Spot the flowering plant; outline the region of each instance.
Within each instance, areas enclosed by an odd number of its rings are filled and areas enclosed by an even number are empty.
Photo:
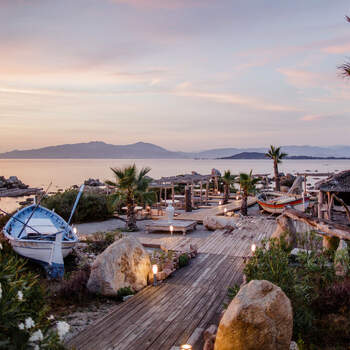
[[[56,350],[65,349],[61,342],[62,334],[68,330],[70,325],[64,327],[60,330],[53,327],[54,320],[48,316],[48,308],[45,301],[45,292],[38,282],[38,277],[26,269],[26,261],[15,254],[10,246],[5,242],[1,242],[0,257],[0,349],[33,349],[35,350],[41,348]]]

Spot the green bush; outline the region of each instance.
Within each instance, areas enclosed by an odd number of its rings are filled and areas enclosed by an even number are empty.
[[[0,349],[36,349],[43,348],[56,350],[65,348],[60,343],[59,335],[55,331],[51,330],[52,326],[51,321],[48,317],[49,311],[45,301],[46,293],[39,283],[37,276],[28,271],[26,267],[26,261],[15,254],[10,246],[5,241],[1,241],[0,254]]]
[[[89,279],[90,273],[90,265],[86,265],[79,270],[75,271],[71,273],[61,282],[59,287],[55,293],[55,298],[51,301],[56,305],[60,305],[66,306],[69,304],[83,305],[91,299],[92,295],[87,288],[87,283]]]
[[[4,215],[0,214],[0,232],[6,224],[10,218],[10,216],[14,214],[15,213],[11,213],[9,217],[9,215]]]
[[[93,253],[98,254],[102,253],[106,248],[117,240],[122,238],[123,236],[120,230],[113,230],[115,231],[103,232],[97,232],[89,236],[85,241],[86,242],[88,246],[88,250]]]
[[[124,288],[120,288],[117,292],[117,298],[120,300],[122,300],[124,296],[132,295],[135,294],[133,290],[129,287],[122,287]]]
[[[311,336],[315,330],[313,326],[316,319],[317,310],[314,309],[315,302],[322,291],[334,281],[336,277],[333,265],[329,260],[327,254],[321,251],[314,251],[307,253],[299,253],[295,263],[290,262],[290,253],[283,244],[279,244],[276,240],[270,240],[269,242],[265,242],[261,248],[257,248],[254,255],[247,263],[244,271],[248,282],[252,280],[268,280],[281,288],[289,298],[292,304],[294,316],[294,338],[298,339],[300,335],[305,336]]]
[[[187,254],[185,253],[184,253],[179,256],[179,266],[180,268],[188,265],[189,263],[189,258]]]
[[[78,223],[96,221],[107,219],[112,217],[113,213],[111,202],[108,196],[100,194],[90,193],[83,193],[81,197],[72,221]],[[63,217],[66,220],[68,220],[78,193],[78,191],[70,189],[60,193],[47,197],[42,201],[42,205],[51,210],[54,209],[56,213]]]

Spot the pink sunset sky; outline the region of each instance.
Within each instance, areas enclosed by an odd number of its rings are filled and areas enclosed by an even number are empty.
[[[340,77],[337,67],[350,56],[350,25],[343,16],[350,15],[349,0],[306,0],[282,1],[276,0],[90,0],[0,0],[0,152],[16,149],[36,148],[49,145],[97,140],[115,144],[125,144],[140,141],[151,142],[172,150],[195,151],[211,148],[299,144],[322,145],[349,144],[350,81]]]

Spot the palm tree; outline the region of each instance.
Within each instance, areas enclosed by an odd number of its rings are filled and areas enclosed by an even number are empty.
[[[248,211],[247,208],[247,202],[249,194],[255,194],[256,190],[256,185],[259,180],[259,178],[254,178],[252,174],[252,169],[249,174],[245,173],[240,173],[239,178],[239,183],[241,188],[242,194],[242,200],[241,207],[240,211],[242,215],[246,216]]]
[[[340,70],[342,76],[346,77],[350,77],[350,62],[347,62],[338,67]],[[348,22],[350,22],[350,17],[346,16],[345,17]]]
[[[115,206],[122,202],[126,204],[127,208],[126,219],[126,226],[127,230],[132,231],[137,230],[135,211],[135,203],[142,204],[151,204],[155,198],[155,193],[147,190],[152,179],[147,176],[151,169],[147,167],[143,168],[139,171],[137,169],[135,164],[121,168],[111,168],[116,180],[114,181],[106,181],[107,185],[113,186],[118,190],[114,196],[114,204]]]
[[[223,177],[222,175],[222,180],[224,184],[224,195],[223,204],[229,203],[228,202],[230,194],[231,185],[233,184],[236,176],[231,174],[230,170],[226,170],[224,173]]]
[[[275,185],[275,189],[276,191],[280,191],[280,182],[279,175],[278,166],[282,161],[282,159],[286,158],[288,154],[286,153],[281,152],[281,147],[276,147],[272,145],[271,145],[269,150],[268,151],[265,155],[267,157],[273,160],[274,164],[274,169]]]

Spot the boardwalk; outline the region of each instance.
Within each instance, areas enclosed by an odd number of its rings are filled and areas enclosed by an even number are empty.
[[[249,255],[252,242],[258,242],[272,233],[275,227],[274,220],[256,219],[255,223],[251,222],[229,235],[221,231],[216,231],[206,238],[195,238],[178,236],[159,238],[157,244],[165,244],[168,248],[181,249],[182,245],[197,243],[199,255],[191,261],[190,265],[177,271],[174,275],[157,287],[149,286],[127,301],[112,308],[110,313],[72,339],[68,345],[77,349],[117,350],[149,350],[157,349],[168,350],[187,342],[192,343],[194,349],[200,349],[203,330],[213,323],[218,324],[227,293],[227,288],[237,283],[241,283],[244,258]],[[156,237],[152,243],[156,244]]]
[[[241,200],[234,200],[229,203],[224,205],[222,205],[216,206],[212,208],[195,210],[196,211],[183,213],[175,217],[175,219],[180,220],[193,220],[202,223],[205,216],[210,216],[223,215],[226,207],[227,212],[239,210],[241,206]],[[257,203],[257,201],[256,197],[248,197],[248,206],[251,206]]]

